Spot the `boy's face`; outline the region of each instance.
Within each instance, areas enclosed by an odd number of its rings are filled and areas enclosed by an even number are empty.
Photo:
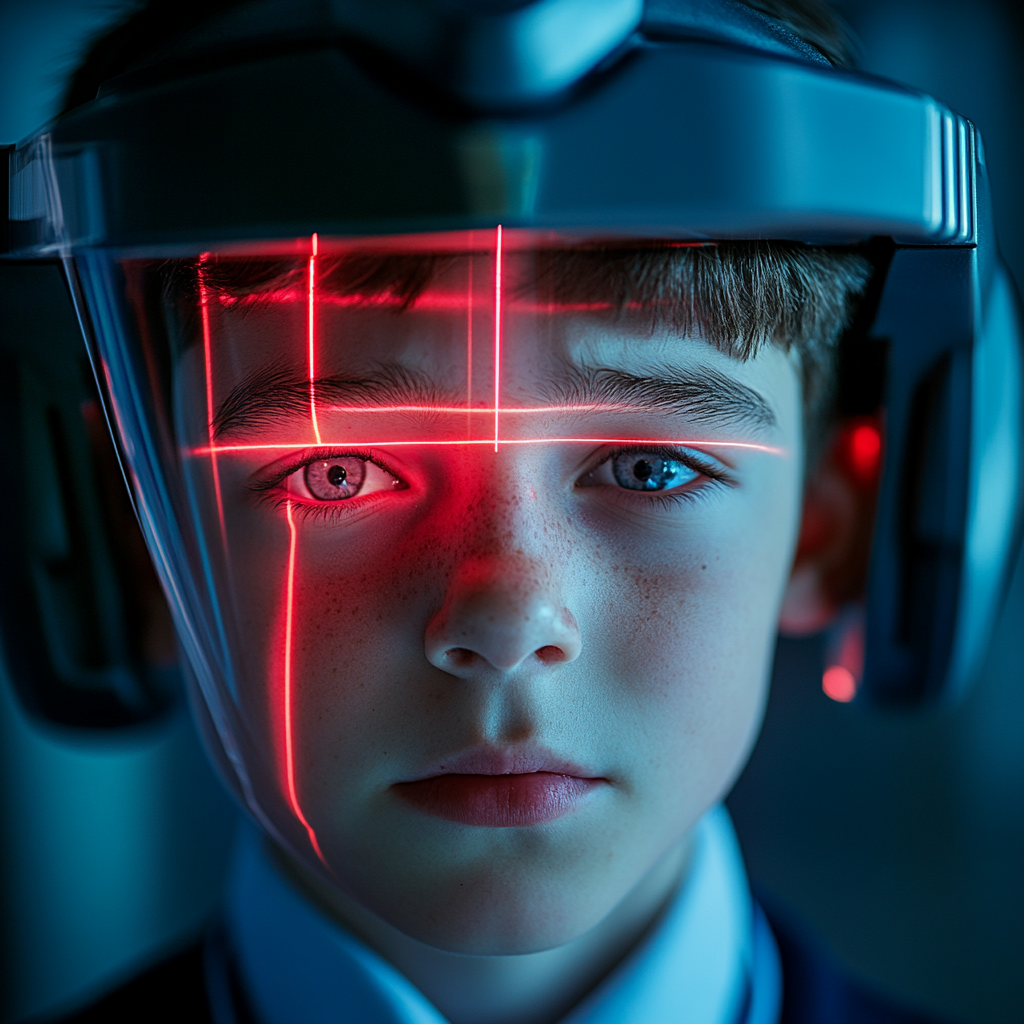
[[[308,866],[320,870],[317,851],[338,885],[385,921],[427,944],[468,953],[521,953],[563,944],[596,924],[671,851],[738,773],[758,729],[781,600],[792,559],[801,492],[801,396],[790,358],[770,345],[744,364],[635,314],[539,305],[522,297],[528,258],[505,257],[499,381],[499,443],[495,451],[494,257],[448,267],[407,311],[300,293],[257,308],[209,299],[207,345],[192,347],[179,368],[179,412],[194,454],[188,464],[221,592],[240,714],[265,766],[249,765],[260,803]],[[207,380],[213,408],[222,407],[214,459],[207,437]],[[307,385],[311,357],[316,378],[311,409]]]

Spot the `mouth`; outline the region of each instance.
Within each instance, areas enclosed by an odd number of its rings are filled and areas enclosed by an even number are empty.
[[[421,778],[395,784],[393,788],[397,795],[421,812],[466,825],[501,828],[531,826],[555,820],[579,808],[597,789],[608,784],[608,780],[540,749],[531,748],[509,751],[471,750],[449,759]]]

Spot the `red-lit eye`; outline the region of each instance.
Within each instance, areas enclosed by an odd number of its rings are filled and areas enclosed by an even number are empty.
[[[351,456],[340,456],[313,461],[291,474],[288,480],[288,489],[302,497],[327,502],[337,502],[377,492],[404,488],[402,481],[367,459]]]
[[[356,496],[360,491],[366,477],[366,462],[356,458],[347,457],[313,462],[306,466],[304,473],[304,480],[311,495],[320,500],[330,501],[347,499]]]

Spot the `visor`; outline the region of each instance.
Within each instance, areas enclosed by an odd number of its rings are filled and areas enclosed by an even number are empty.
[[[690,328],[702,318],[593,276],[563,273],[570,257],[578,271],[593,250],[702,245],[733,239],[771,239],[823,245],[871,245],[878,271],[863,312],[844,343],[856,381],[859,347],[871,335],[887,353],[886,379],[866,382],[885,407],[885,459],[871,565],[863,693],[891,704],[962,690],[979,659],[1000,597],[1019,516],[1020,358],[1015,296],[994,247],[981,145],[971,125],[926,96],[815,62],[792,41],[761,45],[754,36],[699,38],[704,30],[636,25],[624,12],[621,50],[582,60],[580,75],[544,93],[496,94],[487,75],[441,82],[433,56],[397,70],[371,30],[346,22],[336,31],[241,39],[230,53],[196,44],[104,85],[99,97],[11,153],[9,251],[18,257],[63,259],[147,535],[189,659],[239,777],[261,764],[301,822],[293,784],[288,695],[304,643],[295,630],[311,563],[346,559],[315,547],[335,517],[409,501],[428,471],[472,480],[475,466],[575,465],[574,485],[678,496],[737,460],[793,458],[757,431],[757,417],[725,385],[653,389],[656,372],[588,376],[569,355],[590,345],[610,316],[641,345],[664,322]],[[265,693],[258,719],[242,720],[236,698],[243,686]],[[687,418],[704,399],[716,422]]]

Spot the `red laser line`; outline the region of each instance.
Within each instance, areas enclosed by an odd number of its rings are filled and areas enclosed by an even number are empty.
[[[784,448],[751,442],[727,441],[708,439],[634,438],[578,437],[520,438],[516,439],[502,438],[501,445],[514,445],[572,443],[607,444],[646,446],[666,446],[724,448],[755,451],[780,456],[788,454]],[[327,443],[322,446],[342,449],[382,447],[492,445],[493,439],[447,440],[426,439],[400,440],[360,440],[347,439],[336,443]],[[283,450],[302,450],[311,446],[305,441],[286,443],[244,444],[216,446],[186,450],[186,455],[193,456],[208,454],[211,449],[219,453]]]
[[[468,263],[467,302],[467,372],[466,409],[467,413],[471,412],[472,398],[473,350],[473,260],[470,256]],[[472,434],[472,420],[467,417],[467,436]]]
[[[499,444],[500,410],[500,368],[501,346],[501,311],[502,289],[502,227],[499,223],[496,230],[495,269],[494,324],[494,451],[498,452]]]
[[[292,719],[292,658],[294,611],[294,580],[297,545],[297,532],[294,520],[292,503],[288,501],[286,509],[289,532],[289,550],[286,587],[284,674],[284,698],[285,764],[287,797],[291,810],[307,831],[311,845],[322,863],[330,870],[324,858],[314,831],[305,817],[298,802],[295,780]]]
[[[415,404],[385,405],[326,405],[324,411],[346,413],[385,413],[418,412],[433,414],[441,413],[458,414],[463,413],[493,416],[496,408],[482,406],[474,408],[464,406],[420,405]],[[520,414],[597,412],[650,414],[655,411],[646,406],[626,403],[565,403],[567,404],[535,407],[501,407],[502,416]]]
[[[315,304],[316,300],[315,285],[315,267],[318,245],[318,234],[314,233],[311,238],[311,246],[312,250],[308,263],[308,338],[309,388],[311,421],[314,435],[318,444],[322,442],[316,412],[315,391]]]
[[[216,449],[214,445],[214,412],[212,370],[212,349],[208,302],[208,293],[205,280],[204,264],[209,257],[208,252],[200,255],[198,272],[200,292],[201,315],[204,350],[204,363],[206,390],[207,427],[211,466],[223,548],[226,556],[227,551],[226,528],[223,506]]]
[[[670,308],[669,300],[633,301],[623,304],[608,302],[535,301],[528,297],[515,297],[505,301],[511,308],[521,312],[546,314],[559,313],[634,310],[649,310],[661,307]],[[289,304],[305,300],[307,290],[287,287],[274,291],[254,292],[241,296],[218,294],[217,301],[224,307],[277,304]],[[364,308],[369,307],[393,308],[402,306],[402,301],[389,293],[364,293],[358,292],[342,294],[328,291],[320,296],[319,301],[335,306]],[[428,292],[418,296],[410,308],[429,311],[448,310],[461,311],[464,307],[464,301],[460,293],[442,294]]]

